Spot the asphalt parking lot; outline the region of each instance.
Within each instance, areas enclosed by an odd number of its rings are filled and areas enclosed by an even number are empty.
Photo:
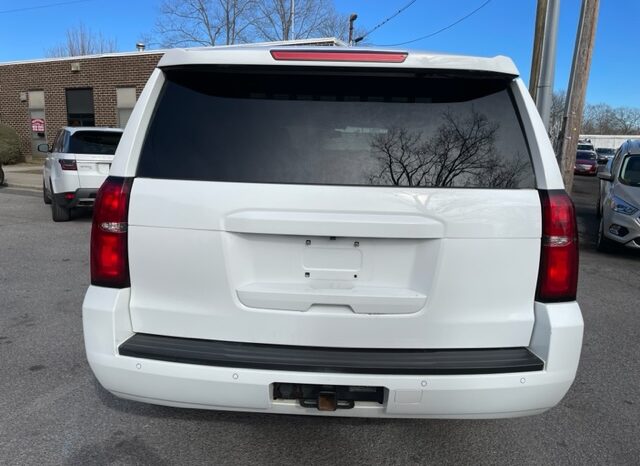
[[[299,417],[191,410],[154,406],[117,399],[97,385],[84,357],[80,307],[88,282],[88,242],[91,218],[85,214],[68,223],[54,224],[38,192],[0,187],[0,464],[192,464],[196,463],[295,464],[336,463],[371,464],[638,464],[640,453],[640,367],[637,354],[640,337],[639,299],[640,255],[624,253],[605,255],[595,252],[596,217],[594,212],[597,179],[577,178],[574,193],[581,233],[581,270],[579,296],[586,326],[582,359],[575,384],[559,406],[540,416],[507,420],[475,421],[410,420],[367,420],[340,418]]]

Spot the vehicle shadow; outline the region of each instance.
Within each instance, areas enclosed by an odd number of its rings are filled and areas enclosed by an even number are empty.
[[[87,223],[92,221],[93,213],[93,208],[76,208],[71,211],[71,220],[75,222],[75,221]]]

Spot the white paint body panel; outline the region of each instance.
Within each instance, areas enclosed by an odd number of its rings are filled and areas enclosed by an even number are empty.
[[[117,396],[157,404],[181,407],[287,414],[310,414],[322,416],[348,416],[402,418],[498,418],[538,414],[556,405],[567,392],[575,376],[581,348],[583,323],[579,308],[576,302],[546,305],[535,303],[536,320],[530,349],[545,361],[545,371],[483,375],[436,376],[409,376],[315,373],[290,371],[271,371],[194,365],[118,356],[117,347],[133,334],[128,308],[129,290],[116,290],[90,286],[83,304],[83,319],[86,351],[90,366],[102,385]],[[369,386],[383,386],[388,390],[385,404],[357,403],[353,409],[330,412],[306,409],[293,402],[271,400],[271,385],[275,382]]]
[[[539,196],[537,190],[486,190],[275,185],[135,179],[129,216],[129,250],[131,281],[131,313],[134,332],[229,341],[339,347],[440,348],[468,348],[522,346],[528,344],[534,321],[533,302],[539,261],[541,222]],[[310,263],[309,252],[315,249],[320,257],[332,254],[325,264]],[[376,297],[387,303],[387,312],[379,306],[369,314]],[[360,259],[348,259],[355,251]],[[326,222],[310,221],[316,216]],[[404,296],[394,302],[393,296]]]

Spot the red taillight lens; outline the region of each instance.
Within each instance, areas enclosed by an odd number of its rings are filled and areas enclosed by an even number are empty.
[[[64,159],[58,159],[58,161],[63,171],[64,170],[69,170],[76,171],[77,167],[76,160]]]
[[[94,209],[91,236],[91,281],[92,285],[116,288],[125,288],[130,286],[127,243],[128,211],[129,199],[133,178],[108,177],[102,185],[97,194]]]
[[[547,302],[572,301],[576,299],[578,275],[578,238],[574,206],[569,196],[562,190],[540,191],[542,210],[542,244],[541,259],[536,297],[536,301]]]
[[[275,60],[288,61],[326,61],[349,62],[371,62],[394,63],[403,63],[408,55],[406,52],[385,52],[363,51],[349,51],[303,50],[272,50],[271,55]]]

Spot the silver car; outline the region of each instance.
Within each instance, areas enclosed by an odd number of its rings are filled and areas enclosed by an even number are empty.
[[[598,174],[600,180],[599,197],[597,208],[600,221],[597,248],[601,251],[608,251],[617,246],[624,246],[634,249],[640,249],[640,140],[629,140],[621,145],[616,154]]]

